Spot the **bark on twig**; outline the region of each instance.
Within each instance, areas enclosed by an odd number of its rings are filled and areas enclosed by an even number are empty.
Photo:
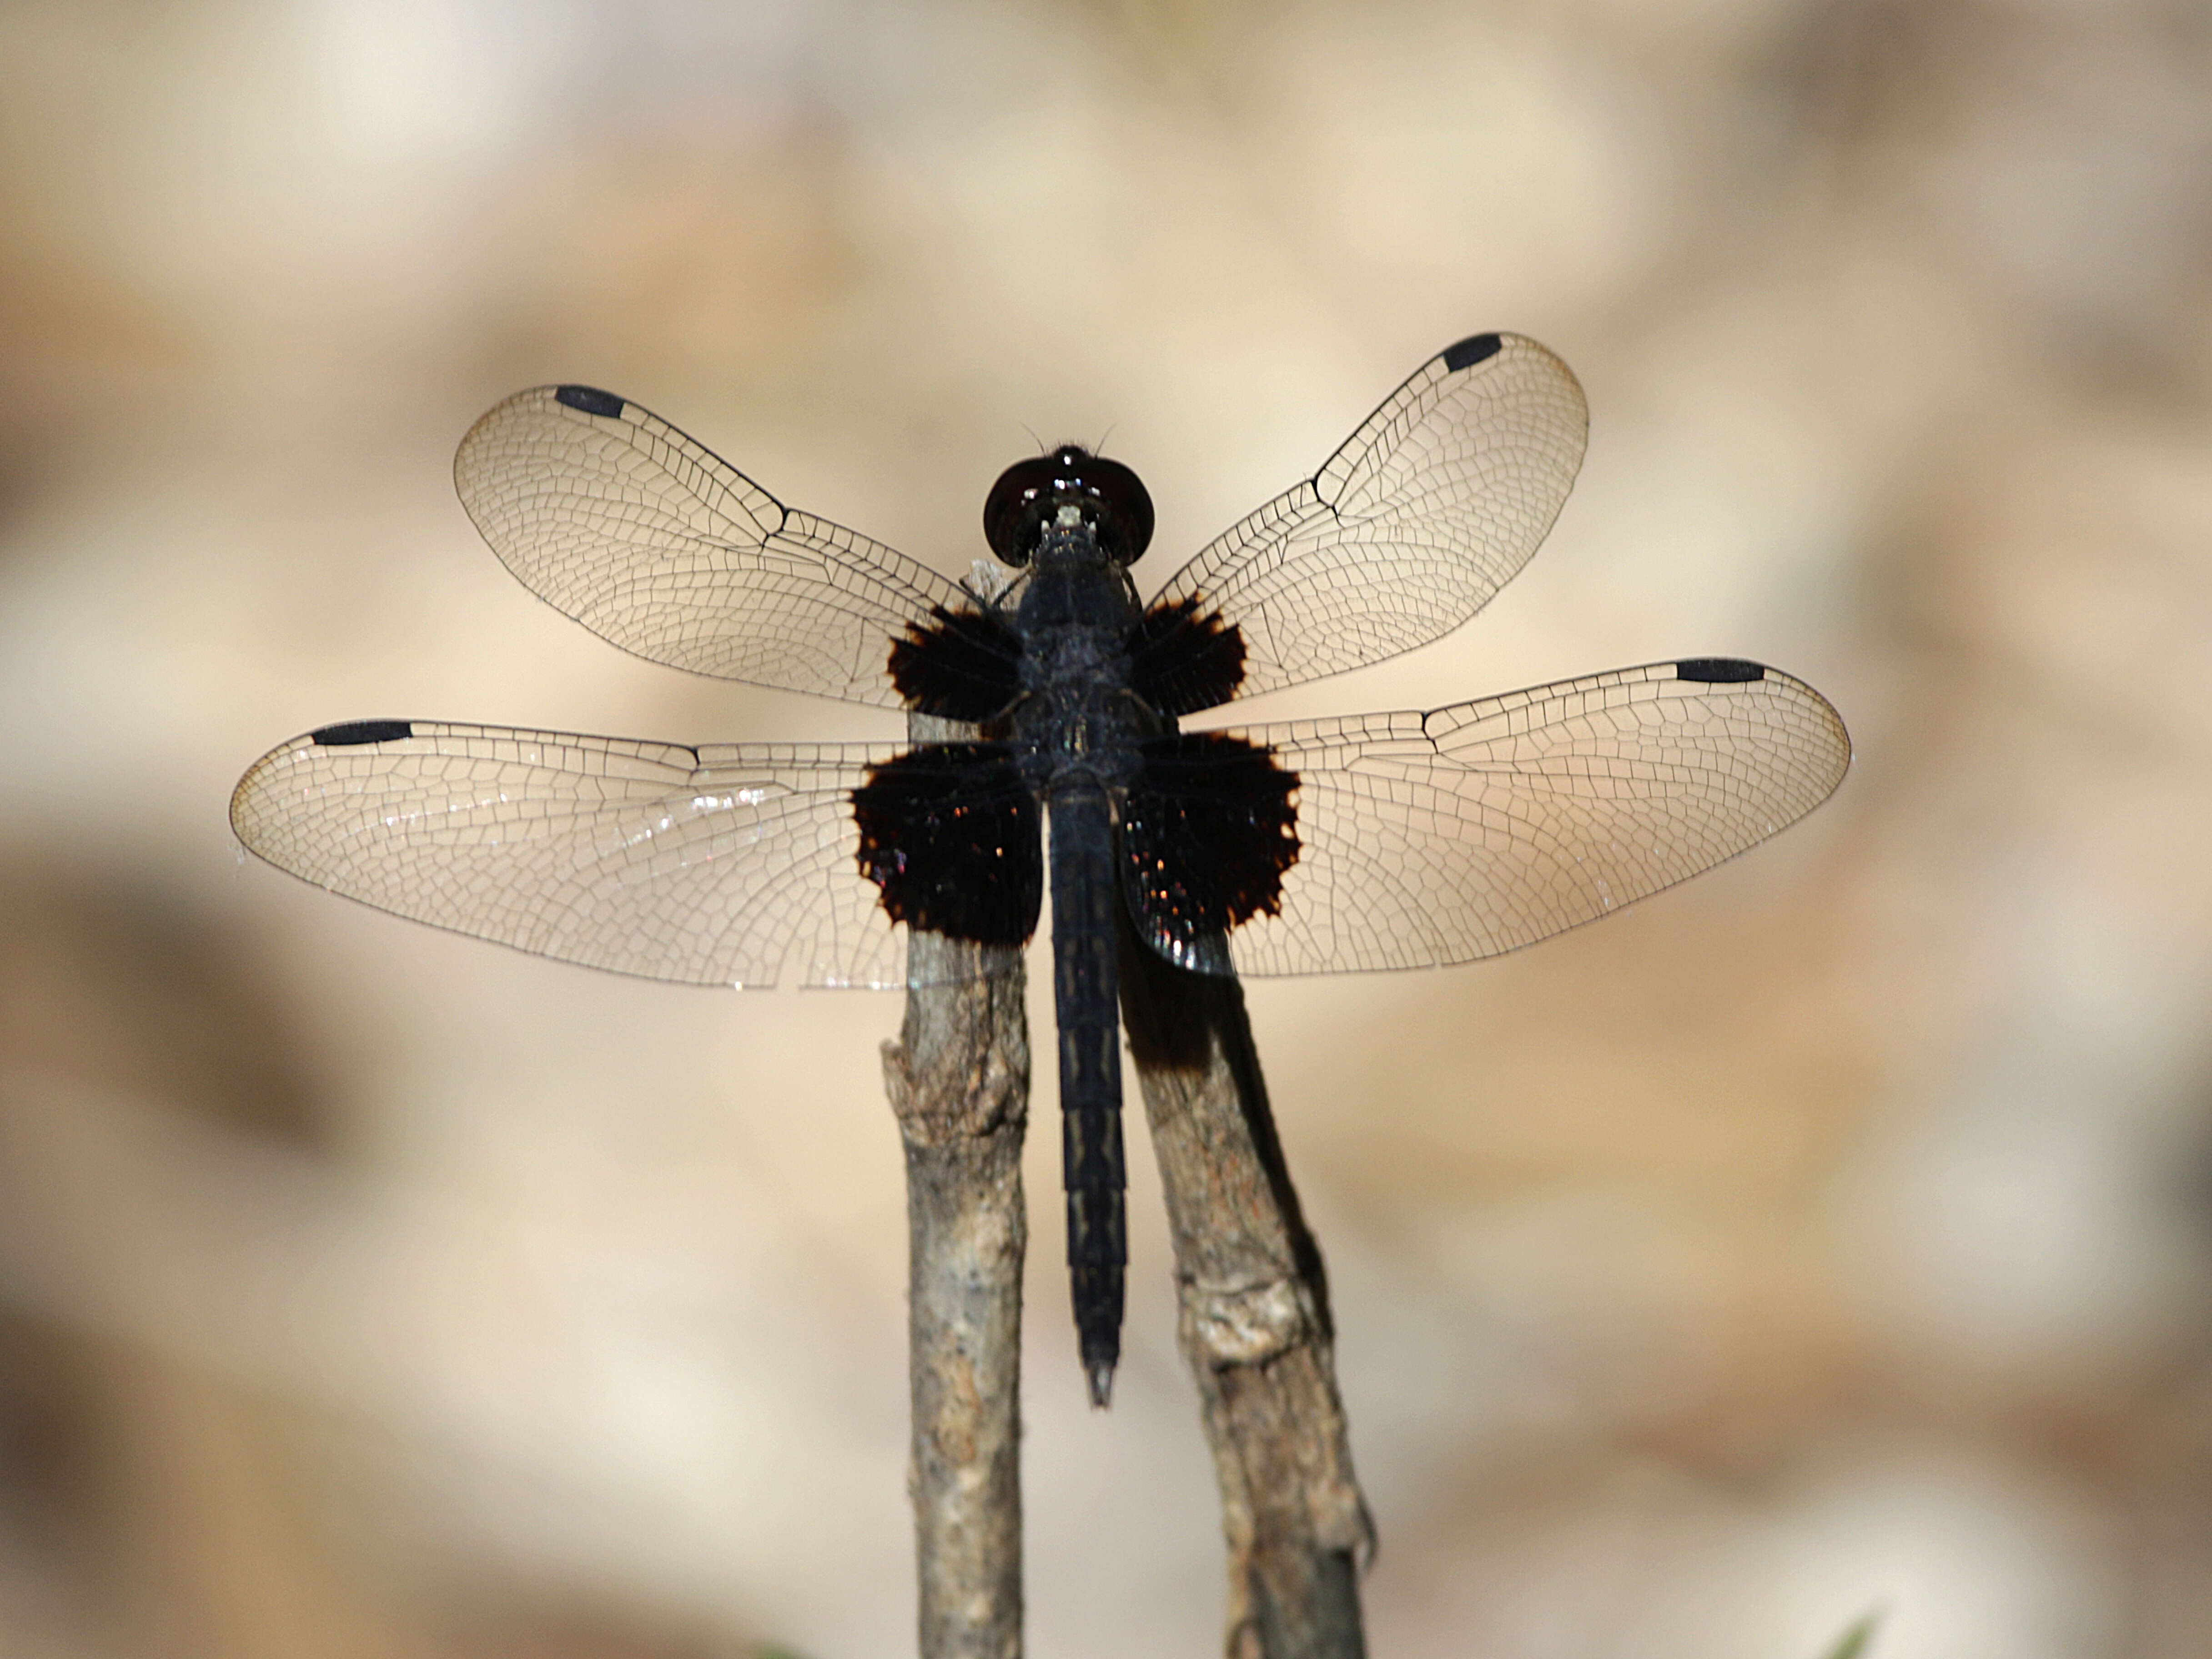
[[[1023,974],[1018,965],[1010,974],[909,988],[900,1041],[884,1045],[885,1083],[905,1146],[910,1235],[910,1495],[915,1509],[921,1659],[1019,1659],[1023,1617],[1018,1400],[1021,1291],[1027,1225],[1020,1165],[1030,1066]],[[941,979],[976,947],[919,933],[908,942],[916,979]]]
[[[1229,1556],[1228,1653],[1231,1659],[1357,1659],[1365,1652],[1357,1582],[1374,1549],[1374,1529],[1352,1470],[1347,1427],[1333,1370],[1333,1328],[1320,1251],[1305,1225],[1275,1134],[1239,984],[1173,968],[1123,928],[1121,952],[1124,1017],[1164,1182],[1176,1262],[1180,1344],[1198,1384],[1206,1434],[1215,1458]]]

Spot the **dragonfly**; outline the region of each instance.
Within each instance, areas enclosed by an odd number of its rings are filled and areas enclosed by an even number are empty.
[[[234,792],[230,822],[246,848],[296,877],[401,916],[589,968],[697,985],[908,988],[1009,970],[1036,928],[1048,875],[1071,1297],[1090,1399],[1105,1407],[1119,1357],[1127,1259],[1116,940],[1124,928],[1175,966],[1202,976],[1300,975],[1447,966],[1510,951],[1620,909],[1737,854],[1810,811],[1839,785],[1851,753],[1841,718],[1812,687],[1739,658],[1686,657],[1421,710],[1189,728],[1189,716],[1379,662],[1442,638],[1476,614],[1534,554],[1566,500],[1586,446],[1586,402],[1567,366],[1533,339],[1488,332],[1458,341],[1420,366],[1319,468],[1208,543],[1146,601],[1130,574],[1153,534],[1152,501],[1130,467],[1071,443],[1008,467],[985,498],[986,561],[961,581],[856,532],[791,507],[636,402],[584,385],[542,386],[501,402],[466,434],[454,464],[459,496],[493,550],[530,591],[623,650],[690,672],[908,712],[908,741],[678,744],[403,719],[349,720],[290,739],[254,763]]]

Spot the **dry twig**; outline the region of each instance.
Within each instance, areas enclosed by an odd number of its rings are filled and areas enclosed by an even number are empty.
[[[884,1046],[885,1083],[905,1145],[910,1234],[910,1495],[915,1509],[921,1659],[1019,1659],[1023,1616],[1018,1400],[1021,1290],[1027,1227],[1020,1164],[1026,1116],[1030,1065],[1023,972],[909,988],[900,1041]],[[909,942],[918,980],[939,979],[971,945],[917,933]]]
[[[1231,1583],[1226,1650],[1231,1659],[1358,1659],[1364,1651],[1357,1581],[1373,1550],[1374,1529],[1352,1471],[1346,1424],[1333,1370],[1333,1333],[1323,1264],[1303,1218],[1276,1136],[1238,983],[1173,968],[1123,928],[1123,1014],[1163,1177],[1176,1261],[1180,1344],[1197,1382],[1222,1498]]]

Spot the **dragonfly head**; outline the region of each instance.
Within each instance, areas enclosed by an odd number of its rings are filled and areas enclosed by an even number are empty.
[[[1132,469],[1073,445],[1063,445],[1051,453],[1015,464],[1001,475],[988,497],[983,516],[987,540],[994,554],[1004,563],[1018,568],[1030,563],[1045,531],[1068,510],[1091,528],[1100,547],[1117,567],[1127,568],[1143,554],[1153,533],[1154,513],[1147,490]]]

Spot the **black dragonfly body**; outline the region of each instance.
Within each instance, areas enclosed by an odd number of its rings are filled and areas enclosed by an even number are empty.
[[[471,430],[455,462],[460,497],[495,551],[532,591],[622,647],[691,672],[909,710],[943,738],[899,744],[766,743],[691,746],[386,719],[326,726],[273,750],[239,782],[231,821],[247,847],[295,875],[398,914],[573,963],[690,983],[901,986],[1002,969],[1035,930],[1049,858],[1072,1285],[1082,1359],[1094,1402],[1104,1404],[1118,1352],[1125,1254],[1115,940],[1122,925],[1171,962],[1203,974],[1285,974],[1443,965],[1506,951],[1618,908],[1744,850],[1824,800],[1849,765],[1848,737],[1826,702],[1789,675],[1734,658],[1670,660],[1437,709],[1185,732],[1182,719],[1230,701],[1364,665],[1437,639],[1474,615],[1535,550],[1573,483],[1587,427],[1581,392],[1563,363],[1530,340],[1492,333],[1460,342],[1423,366],[1314,474],[1225,532],[1143,605],[1127,571],[1152,538],[1152,506],[1133,471],[1072,446],[1011,467],[986,502],[986,538],[1002,564],[963,585],[842,528],[785,506],[635,403],[585,386],[544,387],[508,398]],[[915,933],[967,942],[962,951],[907,950]]]

